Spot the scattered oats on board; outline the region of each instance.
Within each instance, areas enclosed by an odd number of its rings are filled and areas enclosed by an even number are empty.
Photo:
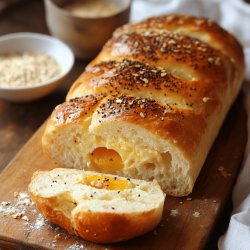
[[[176,217],[179,213],[178,209],[173,209],[170,211],[170,215]]]
[[[14,220],[18,220],[23,223],[24,227],[23,231],[29,232],[46,229],[51,229],[55,233],[54,240],[50,242],[50,247],[57,250],[57,243],[62,239],[64,240],[73,237],[74,240],[75,237],[71,236],[63,229],[59,227],[52,224],[37,211],[32,200],[30,198],[28,193],[24,192],[13,192],[14,199],[9,201],[4,201],[0,202],[0,217],[5,217],[10,218]],[[72,250],[85,250],[86,248],[81,242],[76,241],[67,249]],[[44,239],[40,237],[39,241],[43,241]]]
[[[59,233],[55,235],[54,238],[56,240],[61,239],[62,236],[63,235]]]
[[[219,172],[222,177],[230,177],[232,174],[227,171],[224,166],[219,166],[218,169]]]
[[[75,243],[68,247],[67,250],[82,250],[87,249],[84,245],[78,242],[75,242]]]
[[[14,192],[13,197],[14,195],[14,199],[11,201],[4,201],[0,203],[0,216],[16,219],[14,220],[22,220],[25,226],[24,230],[30,232],[33,230],[41,229],[41,228],[46,226],[47,228],[51,226],[50,222],[41,215],[36,209],[33,202],[30,198],[27,192]]]
[[[2,201],[0,205],[0,214],[1,216],[8,217],[19,220],[21,219],[27,222],[29,221],[29,218],[26,213],[27,213],[27,209],[33,205],[33,203],[30,199],[28,194],[24,192],[20,192],[20,193],[15,192],[14,195],[14,201]]]
[[[199,218],[200,216],[200,212],[196,211],[195,212],[194,211],[192,215],[194,216],[192,217]]]
[[[38,214],[36,219],[30,226],[31,231],[33,229],[39,229],[46,225],[45,218],[40,214]]]

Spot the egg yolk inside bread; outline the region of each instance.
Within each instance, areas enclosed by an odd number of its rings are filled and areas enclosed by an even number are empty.
[[[117,171],[122,170],[124,166],[120,155],[114,150],[105,148],[106,147],[98,147],[100,148],[96,148],[89,156],[90,163],[93,168],[97,171],[102,172],[116,173]]]
[[[118,177],[113,177],[102,175],[87,175],[86,177],[85,175],[84,182],[85,184],[93,187],[99,189],[116,190],[120,190],[122,191],[128,188],[128,180],[122,179],[116,178]]]

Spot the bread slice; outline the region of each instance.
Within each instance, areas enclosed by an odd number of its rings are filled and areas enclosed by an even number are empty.
[[[160,222],[162,215],[165,197],[159,185],[156,181],[149,182],[121,177],[115,175],[105,174],[106,175],[95,172],[69,169],[56,168],[51,171],[37,171],[33,176],[29,188],[29,192],[39,211],[53,223],[58,225],[65,229],[71,234],[77,235],[87,240],[99,243],[109,243],[123,241],[143,234],[153,229]]]

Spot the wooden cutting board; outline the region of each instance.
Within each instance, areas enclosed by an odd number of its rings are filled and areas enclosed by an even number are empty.
[[[63,230],[50,224],[49,222],[43,220],[36,211],[33,205],[24,206],[25,214],[29,220],[15,219],[10,216],[5,216],[0,212],[0,245],[4,249],[72,249],[76,250],[81,249],[99,250],[100,249],[132,249],[136,250],[141,249],[200,249],[204,247],[230,193],[238,172],[245,146],[247,136],[246,127],[246,115],[243,104],[243,97],[241,93],[226,119],[218,137],[215,142],[211,150],[201,173],[195,185],[193,193],[187,197],[179,198],[167,197],[166,200],[163,219],[159,226],[153,231],[141,237],[122,243],[110,245],[100,245],[84,241],[77,237],[70,236]],[[41,136],[44,130],[45,123],[25,145],[2,173],[0,177],[0,202],[6,201],[11,203],[4,206],[2,204],[2,209],[13,207],[15,209],[20,207],[20,200],[14,197],[14,192],[20,192],[27,193],[27,186],[34,171],[41,169],[51,169],[55,167],[43,154],[41,148]]]

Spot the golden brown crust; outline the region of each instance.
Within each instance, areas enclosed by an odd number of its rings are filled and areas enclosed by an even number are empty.
[[[188,109],[192,109],[196,112],[204,112],[207,117],[219,102],[218,94],[219,96],[220,94],[217,89],[208,84],[198,81],[193,80],[191,81],[183,80],[174,76],[165,70],[160,68],[150,67],[149,65],[136,61],[124,60],[120,61],[107,61],[87,68],[83,75],[82,74],[71,88],[67,96],[67,100],[73,98],[90,94],[98,94],[103,93],[106,95],[128,95],[152,98],[163,104],[167,102],[170,104],[181,102],[183,106]],[[208,102],[203,101],[204,97],[209,98]]]
[[[230,60],[219,51],[202,42],[195,38],[190,37],[174,33],[170,33],[153,31],[135,31],[121,34],[120,36],[113,37],[106,45],[98,57],[94,60],[93,64],[105,60],[120,60],[125,58],[133,60],[137,60],[148,64],[154,67],[162,67],[178,77],[189,80],[201,80],[205,83],[213,84],[221,87],[223,91],[232,79],[228,75],[228,71],[231,71],[231,67]]]
[[[31,193],[30,194],[32,199],[36,205],[36,207],[42,215],[53,223],[67,230],[70,234],[74,235],[75,233],[74,229],[72,228],[70,219],[66,216],[65,215],[62,211],[58,210],[55,209],[56,203],[57,203],[57,199],[55,197],[49,198],[45,198],[37,196]]]
[[[70,219],[60,210],[55,209],[56,205],[56,198],[44,198],[31,194],[32,199],[35,203],[37,208],[43,216],[52,222],[52,223],[61,227],[68,231],[72,235],[76,235],[82,237],[83,239],[98,243],[111,243],[123,241],[142,235],[156,227],[159,223],[161,219],[159,212],[154,209],[146,212],[136,212],[132,214],[120,213],[95,212],[91,211],[79,211]]]
[[[170,32],[176,32],[182,34],[186,34],[197,38],[201,40],[206,41],[213,46],[223,51],[223,52],[234,60],[241,70],[244,68],[243,52],[241,46],[234,36],[227,32],[214,21],[203,17],[194,17],[189,15],[177,14],[170,15],[165,15],[156,17],[152,17],[138,23],[130,24],[124,26],[118,29],[115,33],[116,36],[127,31],[138,30],[164,30]]]
[[[51,116],[50,121],[57,125],[64,124],[81,122],[81,118],[84,117],[91,115],[93,112],[95,107],[98,103],[105,95],[106,94],[98,94],[96,95],[87,95],[86,94],[84,98],[76,98],[73,100],[68,101],[70,102],[65,102],[64,105],[58,105],[55,109]]]
[[[135,213],[131,215],[111,213],[102,213],[98,214],[90,212],[80,212],[76,214],[74,218],[76,230],[77,234],[87,240],[99,243],[110,243],[128,240],[128,239],[139,236],[153,229],[159,222],[159,220],[155,221],[155,210],[145,212],[141,213]]]

